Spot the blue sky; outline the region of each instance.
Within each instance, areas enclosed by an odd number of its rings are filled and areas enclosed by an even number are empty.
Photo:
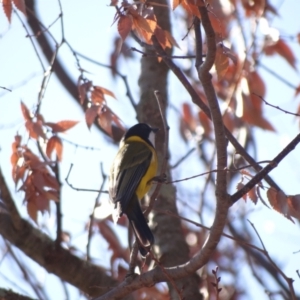
[[[13,192],[14,185],[11,179],[11,167],[9,159],[13,137],[16,133],[26,134],[20,108],[20,100],[24,101],[29,108],[33,108],[37,101],[37,94],[42,78],[42,70],[20,21],[14,13],[10,26],[2,12],[0,18],[0,63],[1,67],[0,86],[12,88],[12,92],[0,91],[0,165]],[[74,128],[62,136],[73,142],[100,149],[93,151],[75,147],[64,142],[64,160],[60,170],[64,179],[72,162],[74,165],[70,180],[74,186],[97,189],[101,186],[100,163],[102,161],[106,174],[117,148],[93,128],[89,131],[86,126],[81,108],[77,106],[54,76],[52,76],[41,109],[47,121],[54,122],[65,119],[82,121]],[[75,50],[100,62],[107,63],[113,43],[112,39],[117,33],[116,26],[111,24],[115,10],[107,5],[109,1],[76,1],[62,0],[65,37]],[[267,209],[260,204],[254,207],[252,203],[240,201],[231,210],[231,220],[235,223],[235,212],[242,210],[249,212],[247,216],[256,226],[271,256],[278,259],[280,265],[287,275],[295,279],[295,288],[300,294],[299,281],[294,270],[299,268],[299,254],[292,254],[300,249],[299,227],[275,212]],[[276,129],[276,133],[270,133],[259,129],[255,130],[258,160],[272,159],[299,131],[299,120],[292,116],[286,115],[273,108],[265,107],[265,114]],[[72,243],[84,252],[87,237],[84,228],[94,204],[95,193],[79,193],[68,188],[64,183],[63,193],[64,229],[72,233]],[[125,88],[119,79],[112,80],[108,70],[96,66],[81,59],[82,67],[89,71],[88,76],[96,84],[111,90],[115,93],[117,100],[109,98],[108,103],[128,127],[136,122],[134,112],[126,96]],[[299,145],[271,174],[287,194],[300,194],[299,178],[300,150]],[[267,91],[266,100],[287,110],[294,111],[298,108],[298,99],[293,99],[294,91],[263,70],[258,70],[267,82]],[[290,35],[300,32],[300,25],[295,22],[299,17],[300,8],[291,0],[271,2],[276,4],[280,3],[280,17],[274,17],[273,26]],[[279,73],[296,86],[300,83],[299,73],[294,70],[279,56],[264,58],[264,63]],[[122,61],[120,72],[127,75],[134,96],[137,100],[139,93],[137,83],[139,69],[136,64],[140,57],[136,55],[132,61]],[[171,127],[171,149],[179,149],[178,154],[173,152],[172,161],[176,161],[185,151],[192,147],[193,143],[178,145],[177,116],[171,109],[168,116]],[[108,267],[110,254],[106,249],[106,242],[97,235],[93,241],[92,255],[96,258],[97,263]],[[59,13],[58,3],[39,1],[39,12],[45,25],[49,25],[56,19]],[[175,79],[170,76],[170,99],[179,110],[182,103],[190,99]],[[75,82],[79,76],[74,58],[65,44],[59,52],[59,58],[63,60]],[[37,270],[38,278],[49,288],[57,279],[32,262],[32,269]],[[173,174],[181,178],[192,173],[199,173],[199,164],[194,168],[196,154],[187,161],[188,169]],[[51,214],[39,218],[40,223],[54,228],[55,220],[54,209]],[[22,194],[16,192],[14,195],[21,213],[26,217],[26,210],[22,202]],[[57,40],[61,40],[61,27],[58,21],[51,29]],[[186,183],[197,190],[202,179]],[[253,299],[260,292],[262,299],[267,299],[262,289],[246,299]],[[117,231],[126,247],[125,231],[121,229]],[[12,286],[4,278],[0,276],[0,286]],[[2,264],[14,272],[17,268],[11,268],[11,261],[7,260]],[[294,53],[299,53],[299,44],[291,43]],[[209,215],[205,225],[209,225],[213,216]],[[180,43],[180,34],[175,32],[175,36]],[[107,203],[107,194],[100,199]],[[29,294],[33,293],[24,285],[23,287]],[[245,276],[250,276],[249,271],[243,270]],[[16,273],[6,274],[13,279]],[[29,81],[25,84],[19,84],[25,80]],[[73,289],[69,288],[70,292],[75,294]],[[187,187],[184,183],[178,186]],[[5,249],[2,242],[1,249]]]

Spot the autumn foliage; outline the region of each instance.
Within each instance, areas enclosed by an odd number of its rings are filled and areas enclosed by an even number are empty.
[[[195,0],[149,1],[113,0],[96,5],[107,6],[114,13],[110,24],[117,36],[109,36],[113,42],[107,65],[100,63],[79,53],[68,39],[68,34],[64,27],[63,1],[58,1],[60,11],[54,22],[46,25],[40,20],[33,1],[17,0],[3,0],[1,4],[8,23],[13,23],[12,15],[16,13],[34,47],[35,54],[42,62],[46,56],[49,67],[42,70],[40,92],[55,88],[49,84],[55,75],[65,88],[82,111],[85,134],[91,136],[97,131],[96,142],[104,137],[98,157],[101,162],[98,181],[101,187],[74,186],[71,182],[73,163],[66,167],[66,148],[64,136],[70,130],[77,130],[79,121],[66,110],[63,118],[56,122],[48,122],[52,113],[42,110],[45,95],[39,92],[35,105],[31,107],[25,100],[20,101],[21,124],[9,143],[10,149],[11,174],[16,194],[22,198],[22,204],[27,210],[26,216],[17,215],[12,207],[17,207],[9,197],[0,201],[0,219],[17,217],[23,222],[28,215],[35,227],[25,233],[34,235],[39,230],[39,239],[44,233],[40,226],[44,213],[56,216],[56,229],[48,228],[55,240],[46,239],[47,251],[33,255],[17,238],[19,228],[9,229],[17,235],[10,241],[3,225],[0,233],[5,241],[19,248],[48,271],[74,286],[89,297],[122,299],[132,293],[133,299],[173,299],[174,295],[180,299],[241,299],[246,295],[252,295],[247,280],[270,295],[282,295],[283,299],[298,299],[291,275],[286,275],[280,265],[269,254],[257,227],[247,219],[251,211],[254,215],[261,210],[273,213],[284,222],[297,226],[300,219],[300,194],[292,195],[281,183],[273,180],[271,170],[282,167],[281,163],[295,148],[300,140],[299,135],[283,147],[268,145],[269,149],[279,149],[276,157],[268,157],[263,161],[258,161],[261,146],[256,132],[275,137],[281,124],[272,121],[266,107],[271,107],[276,114],[285,114],[292,118],[299,118],[300,104],[297,111],[287,110],[268,98],[270,85],[265,75],[272,76],[293,91],[296,101],[300,91],[300,84],[295,84],[275,67],[272,69],[265,63],[265,59],[279,59],[298,76],[300,58],[290,40],[299,47],[300,33],[285,36],[271,22],[280,15],[280,9],[270,0],[247,0],[209,1]],[[161,177],[168,175],[167,181],[155,179],[153,185],[158,187],[154,198],[149,195],[141,204],[155,237],[155,245],[145,260],[138,256],[138,247],[125,217],[119,218],[118,227],[114,227],[111,214],[105,214],[107,201],[107,179],[109,175],[107,142],[118,143],[129,124],[126,113],[117,113],[113,107],[126,99],[139,121],[157,125],[160,129],[156,143],[159,158],[162,165]],[[72,219],[72,209],[79,207],[86,216],[83,228],[85,239],[84,246],[73,246],[72,234],[64,230],[63,220],[67,214]],[[78,140],[69,142],[75,150],[80,149],[85,153],[79,161],[86,166],[77,179],[89,178],[92,186],[95,179],[90,173],[89,147],[81,144],[82,136],[77,136]],[[94,78],[93,72],[84,66],[84,60],[109,70],[113,88]],[[68,49],[77,68],[75,74],[65,80],[61,73],[67,69],[58,54],[64,46]],[[68,211],[61,211],[65,192],[92,192],[92,202],[79,195]],[[80,267],[67,266],[51,268],[66,249],[69,260],[75,258]],[[170,86],[164,86],[163,100],[153,94],[160,82],[168,77],[172,77]],[[7,195],[8,186],[4,177],[0,179],[0,195]],[[61,42],[57,39],[53,26],[61,26]],[[139,68],[145,73],[133,84]],[[60,104],[56,103],[52,110],[60,110]],[[209,70],[203,70],[208,62],[212,63]],[[99,39],[105,34],[98,27]],[[166,11],[172,16],[171,21],[166,19]],[[135,63],[134,73],[128,66]],[[284,170],[280,176],[289,177]],[[172,99],[167,96],[171,89]],[[194,298],[190,294],[194,290]]]

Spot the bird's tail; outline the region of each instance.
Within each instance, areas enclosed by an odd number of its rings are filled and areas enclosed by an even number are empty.
[[[134,199],[127,209],[126,213],[132,227],[137,238],[139,242],[139,249],[142,256],[146,256],[149,252],[150,248],[154,242],[154,237],[147,223],[140,206],[138,200],[139,199]]]

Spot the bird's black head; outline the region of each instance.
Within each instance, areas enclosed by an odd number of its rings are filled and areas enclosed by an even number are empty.
[[[154,132],[155,134],[158,130],[157,128],[153,128],[148,125],[144,123],[139,123],[129,128],[124,137],[125,140],[133,136],[137,136],[141,138],[149,143],[153,146],[154,146],[154,140],[151,139],[151,135],[152,137]]]

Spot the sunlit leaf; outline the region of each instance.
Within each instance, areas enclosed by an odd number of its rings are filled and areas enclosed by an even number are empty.
[[[293,217],[298,218],[296,219],[300,220],[300,195],[298,194],[299,195],[289,196],[288,196],[287,200],[289,212],[289,214]]]
[[[2,0],[2,6],[5,14],[9,22],[11,22],[12,6],[11,0]]]
[[[62,160],[62,143],[61,139],[57,136],[53,136],[48,140],[46,149],[46,153],[49,158],[51,158],[51,155],[54,150],[56,151],[56,154],[59,162],[60,161]]]
[[[99,110],[101,109],[100,106],[94,105],[93,105],[87,109],[85,113],[85,117],[86,123],[89,129],[92,125],[95,119],[98,114]]]
[[[132,17],[131,15],[122,16],[124,15],[120,16],[118,23],[118,31],[123,41],[125,41],[126,38],[132,29],[133,22]]]
[[[37,212],[38,212],[36,204],[34,202],[30,201],[31,202],[27,202],[27,210],[28,214],[32,220],[36,223],[37,223]]]
[[[12,0],[17,9],[23,13],[25,15],[26,15],[26,11],[25,0]]]
[[[51,128],[53,133],[65,132],[66,131],[70,129],[76,125],[80,121],[65,120],[55,123],[47,122],[44,124]]]
[[[29,110],[25,104],[21,101],[21,109],[24,119],[27,121],[31,120],[31,115]]]

